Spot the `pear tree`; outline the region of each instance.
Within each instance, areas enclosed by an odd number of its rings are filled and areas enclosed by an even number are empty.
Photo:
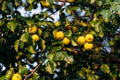
[[[119,56],[120,58],[120,0],[0,0],[0,80],[63,80],[119,80],[120,78],[120,64],[119,66],[120,61]]]

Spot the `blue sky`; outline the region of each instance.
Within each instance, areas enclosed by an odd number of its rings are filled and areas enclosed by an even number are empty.
[[[27,17],[32,16],[34,14],[39,14],[41,12],[47,10],[45,9],[41,10],[41,6],[39,2],[37,5],[39,6],[35,9],[30,10],[32,11],[27,11],[26,12],[25,7],[21,6],[17,9],[21,14],[22,16]],[[56,13],[52,15],[51,15],[54,19],[54,21],[57,21],[59,17],[59,12]],[[49,12],[48,14],[50,14]]]

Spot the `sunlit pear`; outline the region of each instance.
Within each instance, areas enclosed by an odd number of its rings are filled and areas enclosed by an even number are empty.
[[[32,40],[36,42],[37,40],[38,42],[40,38],[39,37],[37,34],[34,34],[31,36]]]
[[[66,46],[67,45],[70,43],[70,39],[66,37],[64,37],[63,42]]]
[[[91,34],[87,34],[85,37],[86,42],[92,42],[94,38],[95,37]]]
[[[59,27],[60,26],[60,22],[59,21],[54,23],[56,27]]]
[[[13,80],[22,80],[22,76],[18,73],[14,73],[16,74],[13,74],[12,79]]]
[[[58,40],[62,40],[64,37],[64,32],[63,31],[60,31],[56,32],[56,39]]]
[[[78,44],[83,45],[85,42],[85,37],[83,36],[79,36],[77,40]]]
[[[37,28],[35,24],[34,26],[30,27],[29,28],[29,33],[33,33],[32,34],[37,32]]]
[[[41,4],[45,7],[49,7],[50,5],[51,4],[47,1],[41,1]]]
[[[68,0],[68,2],[74,2],[74,0]]]
[[[45,7],[49,7],[50,5],[51,4],[47,1],[45,1],[44,5]]]
[[[91,50],[93,47],[93,43],[88,43],[87,41],[84,45],[84,49],[87,50]]]

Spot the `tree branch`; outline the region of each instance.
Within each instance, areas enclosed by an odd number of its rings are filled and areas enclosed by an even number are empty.
[[[106,58],[102,58],[99,60],[103,62],[114,63],[118,63],[119,65],[120,61],[120,58],[111,53],[107,53],[108,55],[108,57]],[[75,54],[75,55],[79,55],[78,54],[82,56],[86,54],[82,54],[84,53],[78,49],[72,48],[63,48],[63,50],[66,50]],[[106,52],[105,51],[105,53],[106,53]]]
[[[24,80],[27,80],[36,70],[37,72],[37,70],[40,66],[42,62],[41,60],[40,62],[32,71],[32,72],[25,77]]]

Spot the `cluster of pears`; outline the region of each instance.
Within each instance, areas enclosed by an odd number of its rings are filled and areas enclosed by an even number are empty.
[[[83,45],[85,50],[91,50],[93,47],[93,43],[92,42],[94,38],[95,37],[91,34],[87,34],[84,36],[79,36],[77,40],[77,41],[79,45]]]
[[[84,36],[80,36],[77,38],[77,42],[79,45],[83,45],[85,50],[91,50],[93,47],[93,43],[92,42],[94,38],[95,37],[91,34],[87,34]],[[63,31],[59,31],[55,30],[57,31],[53,31],[54,38],[58,40],[60,40],[65,44],[63,45],[68,45],[70,42],[70,40],[67,36],[66,38]]]
[[[29,27],[28,30],[31,35],[32,40],[35,42],[39,41],[40,37],[38,37],[42,34],[42,30],[39,28],[38,29],[36,25],[33,25]],[[37,32],[38,30],[39,34],[38,36]]]
[[[55,38],[55,39],[60,40],[62,41],[64,45],[68,45],[70,43],[70,39],[67,37],[65,37],[65,35],[63,31],[57,31],[57,30],[53,32],[53,34]]]

